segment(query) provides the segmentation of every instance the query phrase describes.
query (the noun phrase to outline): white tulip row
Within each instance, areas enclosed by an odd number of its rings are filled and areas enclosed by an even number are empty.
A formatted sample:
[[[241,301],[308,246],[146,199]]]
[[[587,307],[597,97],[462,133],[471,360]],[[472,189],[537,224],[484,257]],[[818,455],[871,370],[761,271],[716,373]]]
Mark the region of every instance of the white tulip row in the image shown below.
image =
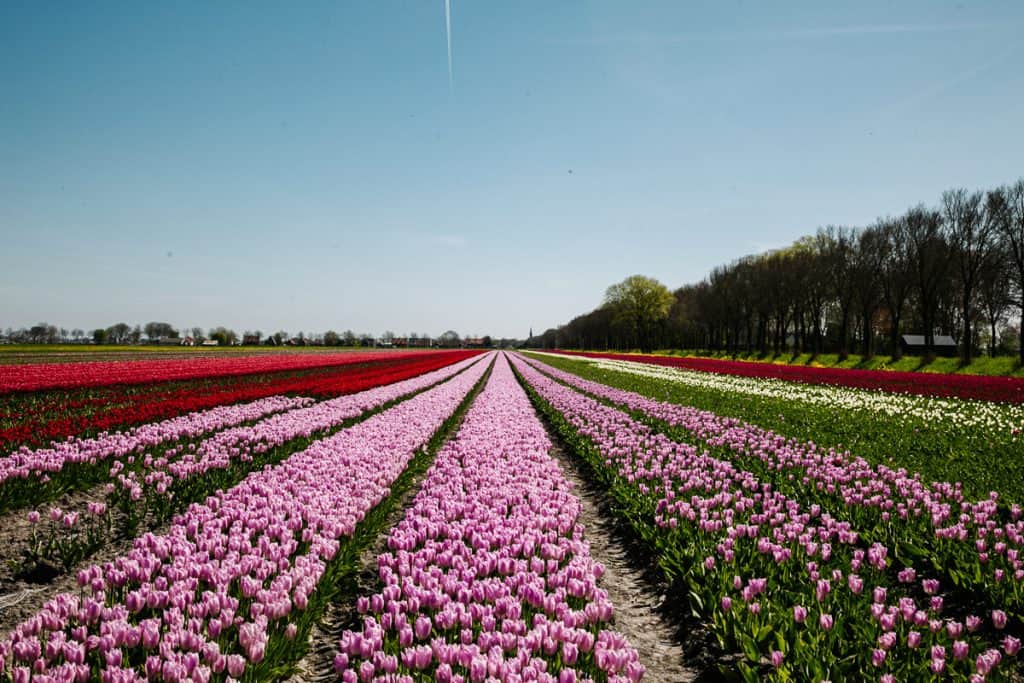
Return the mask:
[[[838,411],[859,411],[922,421],[928,426],[979,430],[995,434],[1018,436],[1024,428],[1024,406],[972,400],[919,396],[824,385],[815,385],[768,378],[753,378],[681,369],[636,362],[577,356],[572,356],[573,360],[584,362],[599,368],[705,389],[827,406]],[[564,359],[565,355],[537,354]]]

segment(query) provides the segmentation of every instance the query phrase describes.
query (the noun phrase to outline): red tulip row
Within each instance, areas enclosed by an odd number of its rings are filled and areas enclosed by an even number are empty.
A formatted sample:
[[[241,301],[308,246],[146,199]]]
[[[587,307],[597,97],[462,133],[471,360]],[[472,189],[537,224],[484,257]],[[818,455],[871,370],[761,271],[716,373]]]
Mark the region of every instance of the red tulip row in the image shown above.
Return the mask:
[[[457,362],[478,352],[470,351],[437,351],[413,353],[379,353],[367,360],[368,354],[345,354],[364,357],[363,363],[318,368],[296,372],[261,373],[243,377],[218,378],[158,384],[127,393],[124,387],[89,390],[83,393],[48,392],[27,399],[24,395],[16,394],[0,400],[0,453],[17,445],[37,446],[68,437],[111,430],[168,418],[221,405],[253,400],[275,395],[300,393],[307,396],[327,397],[350,393],[408,378]]]
[[[649,355],[557,351],[556,353],[645,363],[689,370],[747,377],[777,379],[812,384],[821,384],[898,393],[1018,403],[1024,403],[1024,378],[993,376],[968,375],[834,368],[824,368],[705,358],[653,356]]]
[[[361,352],[273,354],[216,358],[205,357],[151,360],[111,361],[90,361],[71,364],[65,363],[45,363],[18,365],[0,365],[0,393],[15,391],[36,391],[44,389],[90,387],[247,375],[296,370],[332,367],[377,361],[385,358],[394,359],[419,355],[417,351],[398,352],[386,351]]]

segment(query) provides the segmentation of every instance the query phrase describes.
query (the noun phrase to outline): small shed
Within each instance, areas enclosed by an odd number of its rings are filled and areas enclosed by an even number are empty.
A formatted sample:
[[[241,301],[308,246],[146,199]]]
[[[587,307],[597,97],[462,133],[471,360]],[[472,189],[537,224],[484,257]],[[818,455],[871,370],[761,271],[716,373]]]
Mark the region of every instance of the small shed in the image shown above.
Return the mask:
[[[901,348],[904,354],[913,355],[922,355],[929,352],[925,345],[925,335],[901,335],[900,342]],[[933,342],[933,351],[936,355],[952,357],[956,356],[958,352],[958,346],[955,340],[949,335],[934,335]]]

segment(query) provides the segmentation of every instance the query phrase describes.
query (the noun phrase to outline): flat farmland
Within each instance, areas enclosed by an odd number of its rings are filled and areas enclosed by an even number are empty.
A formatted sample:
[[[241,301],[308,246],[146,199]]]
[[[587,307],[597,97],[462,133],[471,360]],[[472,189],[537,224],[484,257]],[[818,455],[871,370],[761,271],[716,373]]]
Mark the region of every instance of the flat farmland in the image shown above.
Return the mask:
[[[453,350],[327,354],[211,355],[8,365],[0,370],[8,429],[0,468],[0,540],[9,551],[0,579],[0,674],[4,679],[453,681],[926,680],[1020,680],[1017,660],[1024,623],[1024,525],[1017,457],[1022,417],[1017,403],[854,386],[788,381],[590,356]],[[939,458],[942,443],[956,458]]]

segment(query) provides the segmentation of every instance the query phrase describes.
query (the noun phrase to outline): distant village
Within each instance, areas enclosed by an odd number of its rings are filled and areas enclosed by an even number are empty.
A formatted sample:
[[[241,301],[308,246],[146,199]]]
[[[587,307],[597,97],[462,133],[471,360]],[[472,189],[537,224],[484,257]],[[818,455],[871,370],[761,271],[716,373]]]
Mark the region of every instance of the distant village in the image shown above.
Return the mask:
[[[16,329],[9,327],[0,333],[0,344],[145,345],[192,347],[253,346],[290,347],[344,347],[408,349],[415,348],[516,348],[523,344],[522,340],[507,338],[495,339],[490,336],[460,336],[454,329],[437,336],[412,333],[401,337],[389,331],[378,335],[348,331],[339,333],[332,330],[321,333],[300,332],[294,335],[284,331],[264,335],[261,331],[246,331],[240,335],[233,330],[223,327],[211,328],[205,332],[199,327],[180,331],[167,323],[151,322],[144,325],[131,326],[123,323],[87,331],[79,328],[69,329],[45,323]]]

